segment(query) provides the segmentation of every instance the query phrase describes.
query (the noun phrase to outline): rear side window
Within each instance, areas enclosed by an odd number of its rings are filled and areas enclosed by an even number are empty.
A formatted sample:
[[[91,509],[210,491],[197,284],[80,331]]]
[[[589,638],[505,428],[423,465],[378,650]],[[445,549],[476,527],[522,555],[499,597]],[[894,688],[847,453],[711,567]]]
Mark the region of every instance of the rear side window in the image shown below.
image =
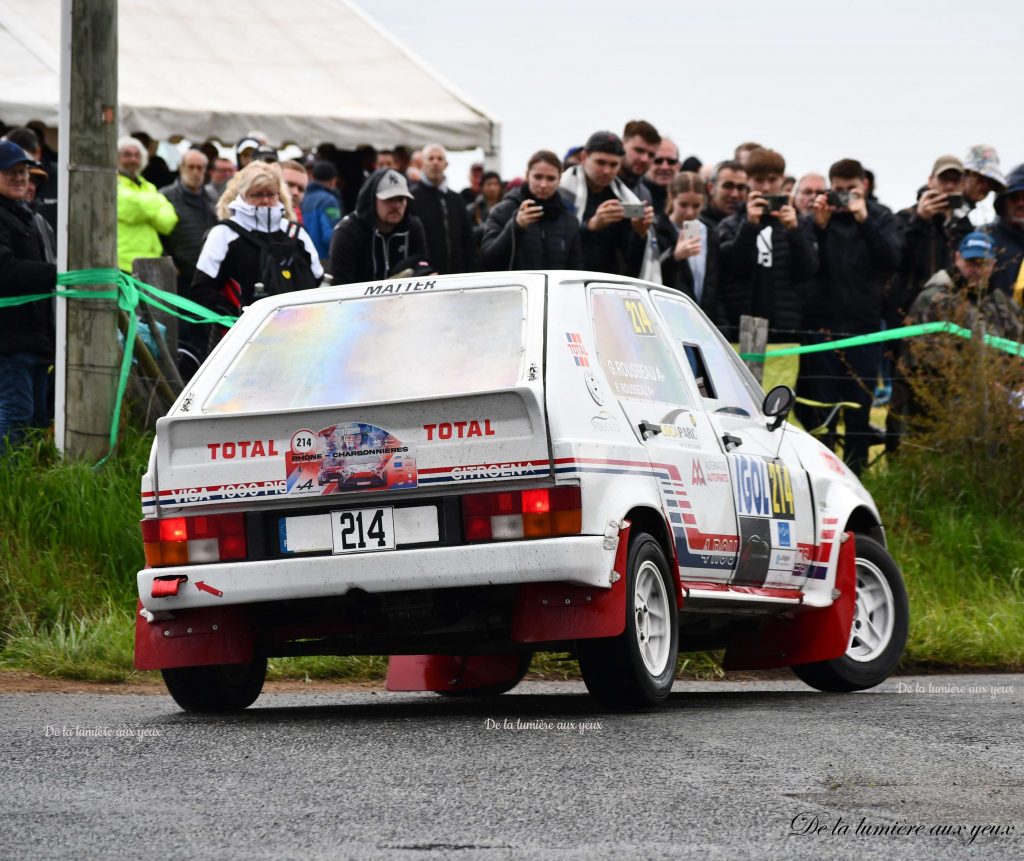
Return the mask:
[[[607,379],[617,397],[624,399],[646,401],[688,406],[690,400],[686,393],[675,362],[660,330],[660,326],[637,291],[602,289],[592,289],[592,310],[597,341],[597,353]]]
[[[509,286],[380,297],[366,297],[282,307],[275,311],[244,346],[203,405],[204,414],[307,408],[454,395],[512,387],[522,378],[526,329],[526,291],[522,287]]]
[[[753,417],[759,415],[761,395],[750,388],[740,369],[740,361],[735,352],[694,306],[685,301],[654,293],[655,306],[664,318],[672,337],[686,354],[702,395],[715,403],[708,409]]]

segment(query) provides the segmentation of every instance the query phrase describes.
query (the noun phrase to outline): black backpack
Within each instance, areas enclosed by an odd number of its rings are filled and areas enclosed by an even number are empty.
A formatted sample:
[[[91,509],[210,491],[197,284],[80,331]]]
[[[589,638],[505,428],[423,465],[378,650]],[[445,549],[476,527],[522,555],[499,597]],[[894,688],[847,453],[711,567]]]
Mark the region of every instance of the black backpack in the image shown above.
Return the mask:
[[[244,239],[260,249],[259,269],[263,290],[260,295],[273,295],[318,287],[318,280],[314,274],[305,246],[299,235],[301,227],[297,223],[289,221],[286,231],[267,234],[253,232],[230,220],[222,222]]]

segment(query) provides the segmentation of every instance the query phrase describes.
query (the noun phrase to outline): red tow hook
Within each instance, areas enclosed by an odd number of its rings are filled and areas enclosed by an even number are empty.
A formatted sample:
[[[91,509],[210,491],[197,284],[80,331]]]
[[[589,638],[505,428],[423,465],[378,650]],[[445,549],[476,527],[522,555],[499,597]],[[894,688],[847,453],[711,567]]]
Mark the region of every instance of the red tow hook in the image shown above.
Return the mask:
[[[154,598],[173,597],[178,595],[180,585],[188,580],[187,575],[175,575],[155,578],[152,582],[152,587],[151,596]]]

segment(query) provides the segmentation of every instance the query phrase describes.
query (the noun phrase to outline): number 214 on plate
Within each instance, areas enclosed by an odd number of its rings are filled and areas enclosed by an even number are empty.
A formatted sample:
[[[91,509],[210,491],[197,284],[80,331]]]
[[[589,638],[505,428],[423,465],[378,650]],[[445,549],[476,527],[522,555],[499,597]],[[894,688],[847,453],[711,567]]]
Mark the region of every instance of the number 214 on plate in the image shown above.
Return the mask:
[[[393,514],[391,507],[357,509],[331,512],[333,547],[335,554],[393,549],[395,545]]]

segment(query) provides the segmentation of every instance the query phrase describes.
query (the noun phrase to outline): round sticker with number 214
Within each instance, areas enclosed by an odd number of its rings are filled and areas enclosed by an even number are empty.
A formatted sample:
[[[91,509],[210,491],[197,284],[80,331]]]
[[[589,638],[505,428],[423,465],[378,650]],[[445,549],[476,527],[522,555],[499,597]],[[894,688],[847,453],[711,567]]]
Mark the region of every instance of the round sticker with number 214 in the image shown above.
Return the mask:
[[[314,452],[316,448],[316,435],[313,431],[306,429],[295,432],[291,438],[290,449],[293,454],[308,454]]]

